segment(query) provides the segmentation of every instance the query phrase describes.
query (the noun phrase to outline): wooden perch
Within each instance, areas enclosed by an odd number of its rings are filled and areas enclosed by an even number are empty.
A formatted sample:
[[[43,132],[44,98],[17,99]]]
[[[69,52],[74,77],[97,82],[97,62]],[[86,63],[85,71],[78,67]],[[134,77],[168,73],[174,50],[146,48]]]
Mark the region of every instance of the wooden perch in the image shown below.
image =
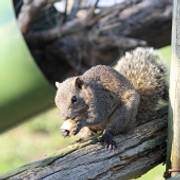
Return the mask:
[[[94,139],[81,143],[77,143],[67,147],[66,149],[60,152],[56,156],[41,160],[25,166],[19,169],[15,172],[9,174],[0,178],[5,179],[19,180],[24,179],[31,179],[35,180],[37,179],[54,180],[59,179],[63,180],[98,179],[123,179],[123,180],[140,176],[158,164],[164,161],[165,157],[166,147],[166,143],[167,115],[167,106],[157,111],[156,115],[152,117],[150,121],[138,126],[133,133],[124,135],[120,135],[115,138],[118,146],[117,150],[113,151],[107,150]]]

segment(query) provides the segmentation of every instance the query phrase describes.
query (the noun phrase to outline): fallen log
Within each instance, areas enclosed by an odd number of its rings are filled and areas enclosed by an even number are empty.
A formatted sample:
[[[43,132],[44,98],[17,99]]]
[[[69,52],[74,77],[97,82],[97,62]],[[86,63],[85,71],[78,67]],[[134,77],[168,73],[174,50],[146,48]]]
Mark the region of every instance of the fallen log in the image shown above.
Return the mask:
[[[16,171],[0,177],[0,179],[20,180],[23,179],[34,180],[38,179],[53,180],[59,179],[63,180],[98,179],[122,179],[124,180],[141,176],[146,172],[152,168],[165,160],[166,147],[167,127],[167,106],[157,111],[156,115],[153,116],[150,121],[147,122],[138,126],[133,133],[126,134],[117,136],[115,139],[118,147],[115,151],[110,151],[106,149],[100,144],[96,138],[94,138],[84,142],[74,144],[57,153],[58,155],[26,165]]]

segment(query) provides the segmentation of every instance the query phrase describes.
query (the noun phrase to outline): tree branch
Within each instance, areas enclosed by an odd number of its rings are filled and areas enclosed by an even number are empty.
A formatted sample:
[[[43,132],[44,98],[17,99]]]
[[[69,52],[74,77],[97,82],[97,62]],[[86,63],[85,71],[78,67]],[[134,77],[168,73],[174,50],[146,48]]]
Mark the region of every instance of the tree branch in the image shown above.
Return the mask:
[[[32,53],[36,59],[37,63],[48,79],[54,84],[54,81],[60,81],[69,75],[75,73],[73,72],[79,73],[93,65],[102,64],[109,65],[113,63],[126,51],[134,48],[138,46],[152,46],[156,48],[162,47],[170,44],[171,32],[172,2],[171,0],[128,0],[107,8],[101,8],[99,12],[94,12],[93,6],[82,18],[76,18],[69,20],[63,24],[58,25],[58,23],[50,28],[45,28],[41,30],[35,31],[32,28],[29,33],[25,33],[25,37]],[[83,68],[77,71],[76,64],[79,64]],[[33,27],[40,25],[35,23],[34,23]]]
[[[74,0],[73,3],[70,14],[69,13],[68,19],[71,20],[75,18],[79,9],[81,5],[81,1],[83,0]]]
[[[23,0],[23,4],[19,13],[18,18],[18,24],[22,33],[26,33],[29,29],[29,27],[34,19],[36,18],[37,14],[39,14],[40,10],[44,7],[49,3],[53,3],[53,0]]]
[[[105,149],[98,143],[96,139],[92,139],[88,141],[81,143],[77,143],[73,145],[69,146],[64,150],[58,153],[59,155],[42,160],[36,162],[25,166],[14,172],[2,177],[6,179],[46,179],[50,180],[59,179],[66,180],[73,179],[77,180],[82,179],[123,179],[123,180],[137,177],[143,174],[158,164],[164,161],[165,157],[166,146],[167,112],[167,107],[160,109],[154,117],[152,117],[150,121],[137,127],[134,132],[130,134],[120,135],[115,138],[118,146],[117,150],[113,151],[109,151]]]

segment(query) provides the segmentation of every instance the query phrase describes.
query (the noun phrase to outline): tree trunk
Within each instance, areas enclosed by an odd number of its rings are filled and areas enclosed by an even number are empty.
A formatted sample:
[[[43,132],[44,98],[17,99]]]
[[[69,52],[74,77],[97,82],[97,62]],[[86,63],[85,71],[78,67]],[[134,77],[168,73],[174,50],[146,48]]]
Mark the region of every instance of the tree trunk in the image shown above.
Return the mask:
[[[165,157],[166,150],[166,146],[167,112],[167,107],[163,107],[165,108],[160,109],[154,117],[152,117],[150,121],[140,125],[136,128],[134,132],[130,134],[120,135],[115,138],[118,146],[115,151],[110,151],[106,149],[101,145],[97,141],[97,139],[92,139],[88,141],[74,144],[68,147],[60,152],[56,156],[41,160],[25,166],[19,169],[15,172],[9,174],[0,178],[5,179],[19,180],[24,179],[30,179],[37,180],[35,179],[56,180],[69,180],[74,179],[72,180],[99,179],[124,179],[122,180],[133,178],[140,176],[158,164],[164,161]]]
[[[46,76],[52,83],[63,80],[67,76],[81,73],[92,65],[101,64],[111,64],[117,60],[125,51],[132,49],[138,46],[152,46],[156,48],[159,48],[170,44],[171,34],[172,0],[127,0],[109,7],[101,7],[97,1],[95,5],[90,7],[85,6],[82,2],[87,2],[85,1],[74,1],[72,10],[68,13],[67,7],[65,13],[59,13],[54,9],[52,1],[42,0],[29,0],[25,1],[20,11],[17,5],[20,0],[14,0],[17,11],[18,21],[21,30],[24,34],[25,38],[32,53],[35,58],[37,63]]]

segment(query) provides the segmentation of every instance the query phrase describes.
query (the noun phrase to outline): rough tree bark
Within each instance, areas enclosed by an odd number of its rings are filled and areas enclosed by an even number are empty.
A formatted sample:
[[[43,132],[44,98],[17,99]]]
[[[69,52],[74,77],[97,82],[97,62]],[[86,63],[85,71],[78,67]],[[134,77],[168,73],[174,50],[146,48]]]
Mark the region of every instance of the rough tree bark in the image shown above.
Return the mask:
[[[18,23],[24,35],[30,49],[38,64],[48,79],[53,83],[58,80],[60,81],[70,74],[76,74],[81,73],[86,69],[95,64],[111,64],[127,50],[132,49],[138,46],[152,46],[156,48],[159,48],[170,44],[171,32],[172,0],[127,0],[110,7],[100,7],[97,0],[96,5],[90,7],[86,7],[81,0],[77,1],[75,0],[71,11],[67,13],[67,7],[65,13],[59,13],[51,6],[55,0],[27,0],[20,4],[23,6],[20,8],[16,5],[22,0],[14,0],[18,18]],[[82,16],[78,16],[80,12]]]
[[[143,174],[153,167],[160,163],[164,161],[165,157],[166,146],[166,142],[167,116],[167,106],[158,111],[154,117],[149,121],[144,124],[138,126],[133,133],[124,135],[117,136],[115,139],[117,143],[118,147],[115,151],[109,151],[99,144],[96,139],[92,139],[88,141],[74,144],[68,147],[64,150],[60,152],[56,156],[41,160],[25,166],[21,168],[14,172],[0,178],[1,179],[9,179],[13,180],[30,179],[37,180],[35,179],[56,180],[69,180],[74,179],[72,180],[99,179],[122,179],[124,180],[137,177]]]

